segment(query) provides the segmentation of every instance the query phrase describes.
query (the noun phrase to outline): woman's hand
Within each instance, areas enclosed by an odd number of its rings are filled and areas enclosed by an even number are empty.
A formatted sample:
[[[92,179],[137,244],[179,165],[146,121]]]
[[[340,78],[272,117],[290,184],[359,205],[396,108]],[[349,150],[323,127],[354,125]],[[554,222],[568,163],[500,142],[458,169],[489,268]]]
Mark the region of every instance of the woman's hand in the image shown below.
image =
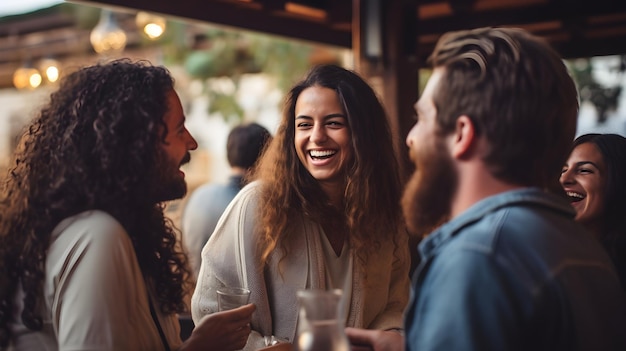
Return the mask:
[[[404,351],[404,336],[396,331],[370,330],[349,327],[345,329],[345,331],[351,344],[352,351],[363,351],[367,350],[372,351]]]
[[[225,351],[242,349],[246,344],[251,330],[250,323],[252,314],[256,308],[254,304],[248,304],[238,308],[226,311],[217,312],[204,316],[196,326],[189,337],[179,350],[190,351],[202,350],[206,351],[215,350]]]

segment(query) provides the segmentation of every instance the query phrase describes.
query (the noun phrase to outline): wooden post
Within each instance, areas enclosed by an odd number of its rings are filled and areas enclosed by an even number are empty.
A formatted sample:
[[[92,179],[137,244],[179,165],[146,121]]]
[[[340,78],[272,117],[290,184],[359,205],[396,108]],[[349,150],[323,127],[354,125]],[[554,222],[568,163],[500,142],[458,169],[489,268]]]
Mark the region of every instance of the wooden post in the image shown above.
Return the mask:
[[[415,0],[399,0],[395,1],[373,0],[353,0],[353,17],[352,46],[355,63],[355,70],[368,80],[380,96],[385,106],[389,118],[394,140],[394,147],[397,153],[400,164],[401,174],[404,182],[412,172],[413,167],[409,160],[405,140],[408,133],[414,122],[413,117],[413,105],[418,97],[418,64],[416,56],[417,32],[417,4]],[[380,29],[380,33],[373,32]]]

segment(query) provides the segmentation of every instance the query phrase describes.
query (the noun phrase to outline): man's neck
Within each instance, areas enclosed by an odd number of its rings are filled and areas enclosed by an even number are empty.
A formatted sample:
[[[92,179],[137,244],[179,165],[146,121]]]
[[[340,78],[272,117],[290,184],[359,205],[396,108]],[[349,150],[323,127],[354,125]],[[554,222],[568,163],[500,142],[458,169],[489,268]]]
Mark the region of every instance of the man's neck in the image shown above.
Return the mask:
[[[488,197],[512,190],[523,188],[524,186],[503,181],[494,177],[486,168],[482,163],[460,166],[459,178],[457,190],[453,198],[451,208],[451,218],[456,217],[478,202]]]
[[[230,170],[230,174],[233,176],[244,176],[246,173],[246,169],[241,167],[233,166]]]

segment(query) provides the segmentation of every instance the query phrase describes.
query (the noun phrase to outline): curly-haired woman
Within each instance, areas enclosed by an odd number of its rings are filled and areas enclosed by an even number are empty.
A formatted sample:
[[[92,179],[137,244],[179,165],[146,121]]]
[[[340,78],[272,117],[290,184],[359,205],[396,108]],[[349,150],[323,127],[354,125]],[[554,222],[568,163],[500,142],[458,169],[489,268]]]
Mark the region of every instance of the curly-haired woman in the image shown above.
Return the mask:
[[[332,65],[322,65],[314,68],[305,79],[290,89],[280,127],[257,168],[256,180],[241,191],[223,215],[213,235],[203,250],[201,270],[192,300],[192,314],[195,320],[216,310],[215,290],[222,285],[244,285],[251,290],[251,300],[258,307],[252,321],[252,332],[245,349],[263,346],[262,336],[274,335],[280,339],[293,341],[296,333],[297,311],[296,291],[300,289],[327,289],[342,288],[346,304],[346,326],[386,330],[402,328],[402,314],[408,299],[410,258],[406,232],[402,226],[400,207],[401,184],[390,131],[384,109],[371,87],[354,72]],[[221,252],[234,252],[232,256],[215,256]]]
[[[11,345],[17,350],[147,350],[192,349],[200,344],[220,350],[241,348],[247,338],[253,305],[201,321],[185,344],[181,342],[176,314],[184,309],[185,282],[188,275],[185,256],[181,254],[171,222],[164,217],[162,202],[182,197],[186,191],[184,174],[178,169],[191,158],[189,152],[198,146],[184,125],[185,117],[170,74],[166,69],[143,62],[120,60],[81,69],[67,76],[25,132],[17,149],[14,163],[4,184],[0,212],[0,335],[1,349]]]

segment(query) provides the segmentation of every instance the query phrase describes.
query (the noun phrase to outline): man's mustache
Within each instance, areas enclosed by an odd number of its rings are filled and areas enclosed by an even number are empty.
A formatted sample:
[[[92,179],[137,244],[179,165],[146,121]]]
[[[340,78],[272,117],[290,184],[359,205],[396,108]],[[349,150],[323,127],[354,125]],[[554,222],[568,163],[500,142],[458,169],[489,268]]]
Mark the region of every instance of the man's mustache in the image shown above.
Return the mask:
[[[182,160],[180,164],[181,166],[185,164],[190,162],[191,156],[189,152],[187,152]]]

